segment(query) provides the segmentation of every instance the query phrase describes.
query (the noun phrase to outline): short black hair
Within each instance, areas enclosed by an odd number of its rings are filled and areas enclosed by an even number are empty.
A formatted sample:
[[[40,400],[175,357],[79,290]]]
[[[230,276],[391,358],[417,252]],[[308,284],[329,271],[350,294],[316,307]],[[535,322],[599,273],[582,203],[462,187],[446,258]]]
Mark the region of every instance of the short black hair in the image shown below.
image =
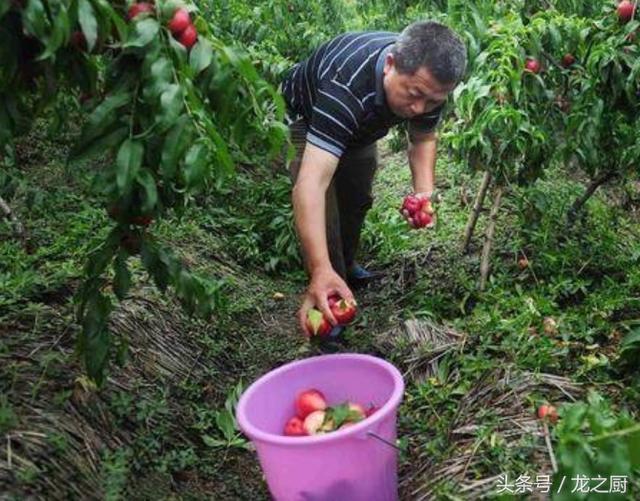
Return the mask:
[[[424,67],[442,84],[458,83],[463,77],[466,69],[467,58],[465,45],[457,34],[447,26],[434,21],[420,21],[407,26],[402,32],[393,47],[392,52],[398,72],[406,74],[414,74],[419,68]]]

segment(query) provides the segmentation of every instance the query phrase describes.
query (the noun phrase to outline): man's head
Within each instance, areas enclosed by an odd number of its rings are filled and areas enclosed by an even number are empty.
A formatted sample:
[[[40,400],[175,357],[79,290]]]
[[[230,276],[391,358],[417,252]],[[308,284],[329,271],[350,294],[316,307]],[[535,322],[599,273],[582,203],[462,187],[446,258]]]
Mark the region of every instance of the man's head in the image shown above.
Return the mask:
[[[406,118],[417,116],[430,111],[441,105],[463,77],[467,61],[465,46],[459,37],[449,28],[439,23],[429,21],[412,23],[404,30],[386,58],[384,69],[384,89],[388,105],[396,115]]]

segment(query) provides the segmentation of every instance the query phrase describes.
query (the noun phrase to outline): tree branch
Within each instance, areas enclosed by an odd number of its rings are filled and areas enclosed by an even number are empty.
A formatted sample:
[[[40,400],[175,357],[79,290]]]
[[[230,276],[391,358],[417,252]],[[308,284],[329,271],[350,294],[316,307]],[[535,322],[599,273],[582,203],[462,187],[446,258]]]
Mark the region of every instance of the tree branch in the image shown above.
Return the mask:
[[[569,226],[573,226],[578,214],[589,199],[594,193],[598,187],[616,177],[616,172],[612,170],[608,170],[595,178],[590,183],[582,196],[575,200],[568,212],[567,217],[567,222]]]
[[[474,203],[473,209],[470,215],[465,230],[462,251],[464,253],[468,252],[468,247],[476,225],[479,215],[482,210],[483,203],[492,177],[490,171],[485,171],[481,184]]]
[[[485,241],[483,246],[480,270],[481,271],[480,286],[481,291],[485,289],[490,269],[490,262],[491,248],[493,243],[497,216],[500,207],[503,190],[503,186],[496,186],[494,193],[494,199],[489,218],[490,220],[485,233]]]

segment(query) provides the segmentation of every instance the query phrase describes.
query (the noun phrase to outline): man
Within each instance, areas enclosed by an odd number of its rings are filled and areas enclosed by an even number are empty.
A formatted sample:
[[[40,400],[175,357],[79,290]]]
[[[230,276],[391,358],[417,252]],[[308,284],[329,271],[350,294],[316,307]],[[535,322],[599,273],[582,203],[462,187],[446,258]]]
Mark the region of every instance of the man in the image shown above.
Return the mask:
[[[365,215],[372,203],[372,184],[377,165],[376,141],[384,136],[392,126],[407,120],[410,143],[408,154],[414,191],[420,198],[430,197],[434,188],[437,138],[434,130],[439,121],[446,98],[462,78],[466,67],[466,50],[459,37],[447,27],[435,22],[418,22],[409,26],[400,34],[385,32],[346,33],[317,48],[309,59],[294,66],[283,82],[282,89],[290,116],[297,120],[289,126],[297,155],[290,168],[294,183],[292,199],[296,226],[310,282],[298,314],[300,324],[306,332],[305,321],[309,308],[316,307],[336,326],[328,304],[328,296],[338,293],[343,299],[352,299],[353,295],[345,279],[352,285],[372,275],[356,263],[355,256]],[[341,329],[335,326],[331,335],[337,335]]]

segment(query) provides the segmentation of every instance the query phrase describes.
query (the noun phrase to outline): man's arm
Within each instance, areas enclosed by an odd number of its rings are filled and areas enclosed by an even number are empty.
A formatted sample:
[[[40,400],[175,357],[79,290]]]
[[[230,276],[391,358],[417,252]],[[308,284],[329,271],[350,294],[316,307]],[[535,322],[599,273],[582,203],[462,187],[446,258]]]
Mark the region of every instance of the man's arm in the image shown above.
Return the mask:
[[[437,135],[435,131],[425,133],[410,131],[410,145],[408,151],[409,162],[412,174],[414,193],[423,193],[430,198],[435,188],[435,169],[437,153]]]
[[[325,196],[338,164],[338,158],[310,143],[306,143],[301,165],[293,191],[292,198],[295,221],[310,276],[310,283],[298,315],[300,324],[304,330],[308,310],[314,306],[322,311],[332,324],[336,323],[328,305],[327,297],[335,292],[345,299],[352,299],[353,295],[341,277],[335,272],[330,261],[327,243],[325,212]]]
[[[327,245],[325,213],[325,195],[338,164],[338,158],[309,143],[306,144],[300,168],[293,191],[293,205],[295,221],[308,267],[311,277],[317,271],[331,267]]]

